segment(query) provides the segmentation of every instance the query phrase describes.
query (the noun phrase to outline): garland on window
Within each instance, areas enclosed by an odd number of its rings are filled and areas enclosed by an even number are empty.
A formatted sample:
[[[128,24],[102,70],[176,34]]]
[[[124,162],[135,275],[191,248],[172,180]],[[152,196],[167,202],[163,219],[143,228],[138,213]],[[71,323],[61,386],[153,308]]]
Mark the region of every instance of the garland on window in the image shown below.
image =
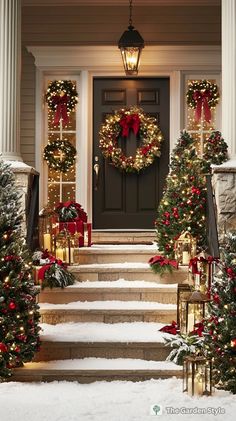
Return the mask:
[[[50,168],[56,171],[62,172],[64,173],[68,171],[74,163],[76,155],[76,150],[74,146],[67,140],[61,140],[57,139],[48,143],[44,149],[44,154],[43,156],[47,163]]]
[[[114,166],[126,172],[138,172],[152,164],[155,158],[161,156],[161,144],[163,137],[154,117],[147,116],[142,109],[135,106],[132,106],[114,111],[111,115],[107,116],[105,123],[103,123],[99,132],[100,137],[99,146],[104,157],[109,159]],[[128,138],[130,130],[132,130],[136,136],[137,140],[141,141],[140,145],[136,150],[135,156],[125,156],[122,150],[118,145],[118,141],[119,137]]]
[[[53,80],[49,85],[45,97],[46,97],[46,101],[50,110],[54,111],[54,119],[53,124],[58,125],[61,119],[63,124],[63,125],[67,125],[69,121],[69,117],[70,113],[74,110],[75,106],[78,102],[78,95],[75,84],[70,80]]]
[[[219,100],[219,93],[217,85],[207,80],[202,80],[200,81],[193,81],[188,84],[188,90],[186,95],[187,99],[187,103],[189,107],[195,109],[195,118],[197,122],[201,119],[202,113],[203,111],[206,122],[211,122],[211,109],[215,107]]]

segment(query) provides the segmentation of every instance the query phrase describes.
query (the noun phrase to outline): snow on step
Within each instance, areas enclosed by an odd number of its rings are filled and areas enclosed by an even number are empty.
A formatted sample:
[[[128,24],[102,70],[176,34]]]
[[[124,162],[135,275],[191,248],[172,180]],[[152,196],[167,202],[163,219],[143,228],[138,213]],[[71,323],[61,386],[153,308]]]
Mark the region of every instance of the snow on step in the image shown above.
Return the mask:
[[[80,289],[87,288],[100,288],[104,289],[111,288],[118,288],[139,289],[154,289],[169,290],[173,292],[177,291],[177,285],[179,284],[160,284],[153,282],[149,282],[144,280],[138,281],[128,281],[122,278],[116,281],[91,281],[77,282],[73,285],[67,287],[67,290],[76,288]]]
[[[26,363],[24,366],[25,369],[34,370],[65,370],[63,371],[72,370],[99,370],[106,370],[112,371],[116,370],[123,371],[153,371],[157,370],[166,371],[171,370],[178,371],[182,372],[182,366],[178,366],[172,362],[166,361],[151,361],[135,359],[125,358],[110,359],[102,358],[86,358],[82,359],[58,360],[43,362]]]
[[[177,308],[176,304],[167,304],[155,302],[135,301],[99,301],[85,302],[75,301],[77,302],[72,302],[65,304],[41,303],[39,304],[41,310],[176,310]]]
[[[114,252],[112,251],[121,252],[132,252],[145,253],[149,252],[158,253],[157,248],[155,244],[148,245],[142,244],[144,245],[136,244],[119,244],[115,245],[111,244],[107,245],[103,244],[103,245],[96,244],[89,247],[84,247],[80,249],[80,253],[85,253],[89,252],[93,253],[93,252],[97,253],[102,252]]]
[[[60,342],[92,342],[90,343],[99,342],[120,342],[129,343],[140,342],[164,343],[164,336],[167,335],[159,331],[160,328],[164,326],[164,324],[158,323],[132,322],[134,323],[116,323],[112,325],[103,323],[62,323],[57,325],[41,324],[42,329],[41,334],[41,338],[43,341]]]
[[[78,269],[82,271],[85,270],[89,271],[90,270],[94,270],[94,271],[102,269],[114,270],[121,269],[128,269],[132,270],[139,269],[151,270],[149,265],[148,263],[140,262],[120,262],[118,263],[102,263],[96,264],[98,263],[90,264],[82,264],[78,266],[75,265],[71,267],[74,268]]]

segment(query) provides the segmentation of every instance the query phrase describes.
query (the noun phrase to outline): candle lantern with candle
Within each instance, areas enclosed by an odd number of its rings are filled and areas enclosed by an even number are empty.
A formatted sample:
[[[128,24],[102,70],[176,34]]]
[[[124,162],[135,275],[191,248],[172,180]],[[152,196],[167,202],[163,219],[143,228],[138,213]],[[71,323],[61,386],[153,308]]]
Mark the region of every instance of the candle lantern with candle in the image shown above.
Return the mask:
[[[177,295],[177,325],[179,326],[183,324],[183,321],[180,319],[182,318],[184,313],[182,308],[183,304],[184,301],[182,300],[186,299],[190,296],[191,292],[191,288],[189,284],[178,284]]]
[[[175,247],[174,245],[175,253],[175,259],[178,261],[179,265],[184,265],[188,266],[191,258],[192,259],[196,254],[196,241],[194,237],[192,236],[190,232],[186,231],[185,230],[178,238],[175,242]]]
[[[49,252],[53,251],[54,245],[54,241],[53,241],[55,234],[56,227],[58,224],[58,217],[54,211],[49,207],[44,207],[39,213],[39,240],[40,248],[44,250],[48,250]]]
[[[212,257],[203,252],[189,261],[189,282],[194,285],[194,289],[199,291],[210,296],[211,287],[213,275],[215,272],[218,259]]]
[[[193,331],[196,323],[201,323],[205,316],[206,312],[206,305],[210,301],[209,297],[199,291],[194,291],[187,296],[189,297],[182,297],[180,305],[181,310],[180,319],[180,333],[188,334]]]
[[[56,258],[61,260],[69,265],[71,265],[76,262],[76,257],[78,254],[80,233],[77,233],[71,234],[69,230],[65,229],[62,229],[55,237],[54,243],[55,245],[55,252]]]
[[[192,355],[185,357],[183,367],[183,391],[188,393],[191,396],[208,396],[212,395],[213,388],[212,373],[212,362],[206,358],[202,356],[197,356]]]

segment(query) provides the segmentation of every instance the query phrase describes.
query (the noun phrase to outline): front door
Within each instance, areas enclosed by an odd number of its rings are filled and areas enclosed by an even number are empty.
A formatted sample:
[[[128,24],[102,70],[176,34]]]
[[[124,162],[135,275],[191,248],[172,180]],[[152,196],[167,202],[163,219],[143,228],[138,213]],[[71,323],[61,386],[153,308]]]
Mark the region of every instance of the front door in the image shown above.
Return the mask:
[[[169,78],[164,78],[94,78],[94,105],[93,110],[94,114],[93,135],[93,166],[96,162],[99,166],[98,178],[93,170],[93,228],[98,229],[153,229],[158,205],[162,195],[166,176],[168,172],[169,152]],[[161,157],[155,159],[154,163],[138,174],[122,172],[110,164],[109,160],[104,159],[99,148],[99,133],[100,127],[107,114],[126,106],[136,105],[144,110],[144,112],[156,117],[164,138],[161,151]],[[121,146],[125,153],[134,155],[137,145],[136,137],[131,134]]]

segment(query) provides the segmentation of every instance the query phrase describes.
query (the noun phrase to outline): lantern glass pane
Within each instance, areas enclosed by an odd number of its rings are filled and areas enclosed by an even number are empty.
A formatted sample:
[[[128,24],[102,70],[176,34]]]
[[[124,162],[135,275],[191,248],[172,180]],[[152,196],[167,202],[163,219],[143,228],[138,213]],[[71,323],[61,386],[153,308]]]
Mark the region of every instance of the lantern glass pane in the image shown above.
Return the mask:
[[[137,47],[124,47],[122,48],[121,49],[122,57],[124,65],[125,70],[127,74],[132,74],[134,75],[138,73],[139,62],[140,54],[140,49]]]

